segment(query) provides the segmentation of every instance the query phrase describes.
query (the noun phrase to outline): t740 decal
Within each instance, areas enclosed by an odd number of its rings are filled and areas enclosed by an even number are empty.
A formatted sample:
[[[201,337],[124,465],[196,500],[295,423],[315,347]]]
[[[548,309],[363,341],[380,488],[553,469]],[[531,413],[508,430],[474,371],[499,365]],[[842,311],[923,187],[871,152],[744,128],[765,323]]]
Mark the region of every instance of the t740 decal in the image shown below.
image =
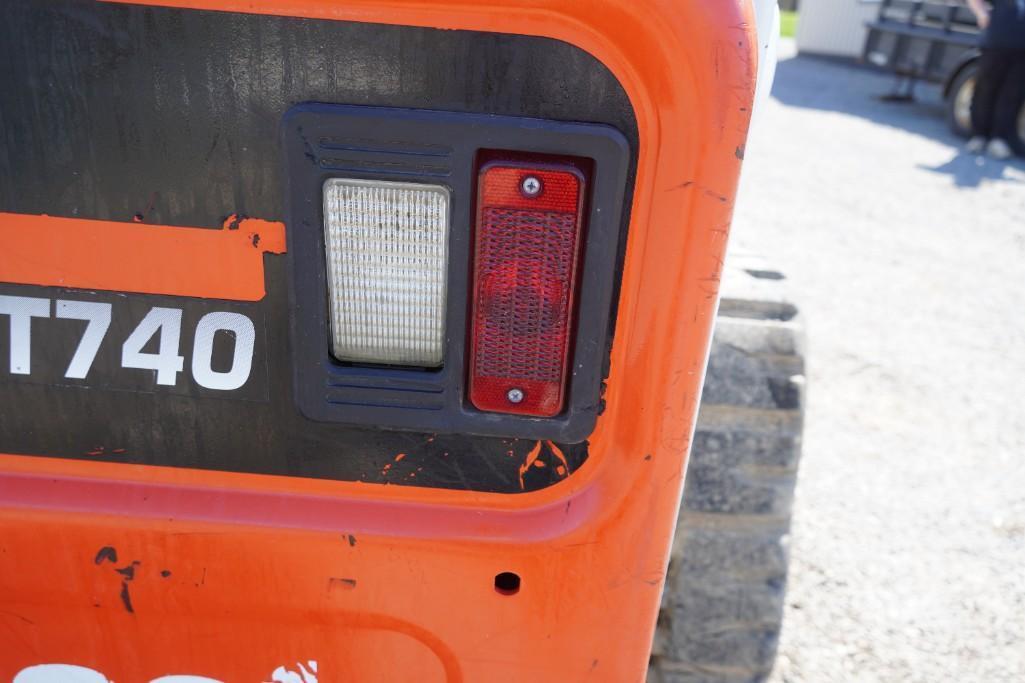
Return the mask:
[[[155,303],[149,297],[105,292],[71,292],[50,296],[13,294],[25,288],[0,287],[0,380],[22,380],[40,383],[153,392],[164,391],[194,395],[230,394],[237,398],[266,399],[265,356],[254,319],[260,317],[256,306],[230,302],[182,299],[180,306],[169,306],[166,297]]]

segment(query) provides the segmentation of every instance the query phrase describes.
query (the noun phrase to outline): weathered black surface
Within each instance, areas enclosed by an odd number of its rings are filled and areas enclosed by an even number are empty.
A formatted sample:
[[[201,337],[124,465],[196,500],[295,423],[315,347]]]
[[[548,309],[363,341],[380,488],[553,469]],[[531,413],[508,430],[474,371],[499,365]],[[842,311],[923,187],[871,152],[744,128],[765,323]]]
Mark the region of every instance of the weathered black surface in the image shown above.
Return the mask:
[[[103,4],[85,0],[6,0],[0,12],[0,211],[125,221],[138,214],[146,223],[219,228],[230,213],[284,221],[284,186],[278,130],[283,113],[294,104],[312,101],[476,112],[609,124],[622,131],[636,151],[636,127],[628,100],[613,76],[588,54],[557,41],[516,36]],[[535,442],[351,428],[310,422],[297,414],[292,394],[285,256],[266,256],[267,298],[253,306],[258,349],[267,359],[266,399],[235,400],[199,395],[46,385],[12,378],[7,369],[8,320],[0,315],[0,452],[509,492],[540,488],[560,479],[550,447],[543,447],[540,462],[521,476],[520,467]],[[90,295],[54,288],[6,287],[6,294],[85,300]],[[205,308],[208,302],[171,297],[143,297],[149,305]],[[562,447],[572,471],[586,459],[586,444]],[[32,362],[67,364],[67,357],[46,359],[44,347],[37,347]],[[111,336],[104,343],[119,346],[124,338]]]

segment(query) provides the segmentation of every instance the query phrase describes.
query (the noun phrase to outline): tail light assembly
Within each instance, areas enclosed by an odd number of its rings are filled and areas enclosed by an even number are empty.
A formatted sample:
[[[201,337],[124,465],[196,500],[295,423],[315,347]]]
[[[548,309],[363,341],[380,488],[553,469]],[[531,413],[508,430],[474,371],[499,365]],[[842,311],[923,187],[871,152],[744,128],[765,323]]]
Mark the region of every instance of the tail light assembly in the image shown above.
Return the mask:
[[[434,433],[453,432],[578,442],[590,435],[601,409],[618,260],[625,226],[623,200],[629,154],[624,137],[609,126],[439,112],[312,104],[295,107],[285,118],[284,132],[288,163],[295,393],[299,411],[313,420]]]
[[[585,181],[582,173],[570,166],[550,166],[526,163],[514,164],[490,161],[480,172],[477,193],[469,370],[469,400],[479,410],[552,418],[562,410],[570,356],[570,348]]]

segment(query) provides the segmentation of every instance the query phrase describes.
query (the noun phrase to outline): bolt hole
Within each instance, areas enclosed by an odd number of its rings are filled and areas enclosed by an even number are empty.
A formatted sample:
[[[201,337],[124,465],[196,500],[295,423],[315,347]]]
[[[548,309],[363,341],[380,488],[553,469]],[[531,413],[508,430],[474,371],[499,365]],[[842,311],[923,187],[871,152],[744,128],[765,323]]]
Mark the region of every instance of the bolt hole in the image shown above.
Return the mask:
[[[496,592],[505,595],[513,595],[519,592],[521,580],[518,574],[511,572],[503,572],[496,575],[494,584]]]

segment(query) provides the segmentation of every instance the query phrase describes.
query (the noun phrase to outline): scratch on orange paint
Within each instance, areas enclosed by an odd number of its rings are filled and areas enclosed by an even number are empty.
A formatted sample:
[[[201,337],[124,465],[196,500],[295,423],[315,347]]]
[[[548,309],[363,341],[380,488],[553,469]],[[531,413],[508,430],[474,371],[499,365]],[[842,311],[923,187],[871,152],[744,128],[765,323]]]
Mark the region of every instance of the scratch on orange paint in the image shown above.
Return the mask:
[[[333,592],[339,590],[349,591],[355,589],[357,585],[357,580],[350,578],[340,578],[330,577],[328,581],[328,592]]]
[[[524,476],[529,469],[535,462],[539,456],[542,448],[542,442],[538,441],[536,444],[527,454],[523,464],[519,468],[519,482],[521,490],[525,490]]]

